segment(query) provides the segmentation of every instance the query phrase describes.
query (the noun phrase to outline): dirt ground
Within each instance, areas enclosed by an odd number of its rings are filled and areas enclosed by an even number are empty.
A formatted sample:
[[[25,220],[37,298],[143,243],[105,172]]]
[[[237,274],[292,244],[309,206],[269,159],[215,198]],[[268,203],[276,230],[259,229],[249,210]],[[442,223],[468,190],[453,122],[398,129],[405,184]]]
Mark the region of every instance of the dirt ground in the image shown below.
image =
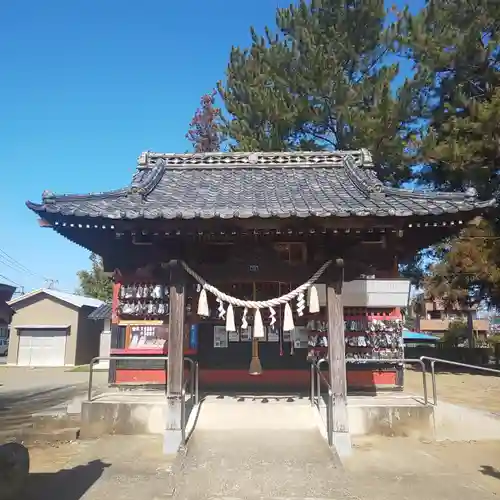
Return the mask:
[[[456,373],[436,373],[437,394],[439,399],[448,402],[490,412],[500,416],[500,376],[482,374]],[[405,370],[405,391],[415,394],[421,395],[423,391],[422,386],[422,373],[412,370]],[[432,396],[431,375],[427,374],[429,397],[432,401]]]
[[[98,440],[79,441],[51,446],[30,447],[29,451],[30,455],[30,474],[23,493],[23,500],[44,500],[48,499],[67,500],[158,500],[172,493],[172,488],[169,484],[172,458],[162,454],[162,436],[106,436]]]
[[[495,498],[500,495],[500,441],[466,442],[422,442],[407,438],[368,437],[354,440],[354,454],[345,465],[346,470],[359,488],[357,492],[361,498],[379,498],[370,496],[370,488],[386,490],[382,496],[385,500],[406,499],[472,499]]]

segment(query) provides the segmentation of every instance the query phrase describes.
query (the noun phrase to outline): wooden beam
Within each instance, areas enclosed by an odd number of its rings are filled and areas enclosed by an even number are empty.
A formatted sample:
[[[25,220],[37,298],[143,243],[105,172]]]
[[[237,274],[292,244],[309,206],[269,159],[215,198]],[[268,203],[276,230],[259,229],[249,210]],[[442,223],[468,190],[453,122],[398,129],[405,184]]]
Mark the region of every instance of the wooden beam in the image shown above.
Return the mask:
[[[176,264],[171,267],[169,320],[168,351],[166,391],[167,395],[167,410],[164,443],[164,454],[170,454],[176,453],[182,443],[182,391],[184,372],[183,344],[185,313],[185,275],[180,265]]]
[[[333,435],[333,442],[339,455],[346,455],[350,453],[351,447],[348,422],[346,364],[345,355],[344,325],[343,308],[341,296],[342,292],[342,276],[335,282],[331,282],[327,284],[328,347],[329,365],[329,381],[332,392],[333,404],[333,409],[331,417],[331,423]]]
[[[38,221],[39,227],[45,227],[50,228],[54,226],[49,222],[46,220],[42,218],[39,218]]]

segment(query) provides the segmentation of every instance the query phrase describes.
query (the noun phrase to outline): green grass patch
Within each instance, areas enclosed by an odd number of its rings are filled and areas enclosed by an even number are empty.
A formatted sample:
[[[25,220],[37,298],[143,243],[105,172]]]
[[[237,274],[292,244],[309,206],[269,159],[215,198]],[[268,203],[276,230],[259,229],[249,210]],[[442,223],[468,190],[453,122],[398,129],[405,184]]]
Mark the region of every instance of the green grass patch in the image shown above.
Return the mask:
[[[87,365],[82,365],[71,368],[65,371],[70,372],[84,372],[88,373],[90,371],[90,367],[87,363]],[[99,368],[94,365],[94,367],[93,371],[95,372],[104,371],[108,371],[108,369],[106,368]]]
[[[90,370],[90,369],[89,365],[81,365],[69,369],[66,371],[71,372],[89,372]]]

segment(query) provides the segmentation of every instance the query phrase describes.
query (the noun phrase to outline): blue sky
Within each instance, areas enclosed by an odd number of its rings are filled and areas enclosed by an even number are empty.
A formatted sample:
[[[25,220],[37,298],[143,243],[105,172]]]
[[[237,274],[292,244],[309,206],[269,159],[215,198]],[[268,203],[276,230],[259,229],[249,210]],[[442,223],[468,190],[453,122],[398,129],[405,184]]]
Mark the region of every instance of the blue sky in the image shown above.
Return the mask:
[[[26,200],[39,201],[43,190],[49,189],[57,193],[79,193],[114,189],[128,183],[134,170],[137,156],[144,150],[182,152],[190,148],[184,136],[201,95],[214,87],[216,81],[223,78],[232,45],[248,46],[250,25],[260,30],[266,24],[273,26],[276,6],[287,6],[291,0],[230,1],[226,0],[143,1],[89,0],[78,2],[58,0],[17,0],[0,5],[0,59],[2,63],[0,86],[0,167],[2,174],[2,194],[0,198],[3,237],[0,241],[0,282],[6,277],[30,290],[42,286],[44,277],[58,280],[58,288],[72,292],[77,287],[76,270],[89,267],[88,252],[48,229],[39,229],[35,215],[23,205]],[[13,257],[30,271],[20,271],[1,251]]]

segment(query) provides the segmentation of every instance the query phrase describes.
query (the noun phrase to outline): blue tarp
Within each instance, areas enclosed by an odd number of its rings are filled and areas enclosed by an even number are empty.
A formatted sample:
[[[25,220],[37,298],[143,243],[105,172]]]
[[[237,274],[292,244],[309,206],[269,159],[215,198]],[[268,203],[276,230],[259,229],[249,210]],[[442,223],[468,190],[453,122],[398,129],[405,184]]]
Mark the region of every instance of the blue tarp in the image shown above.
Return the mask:
[[[432,341],[430,340],[438,341],[440,337],[438,337],[428,334],[420,332],[415,332],[407,330],[403,330],[403,339],[406,340],[423,340]]]

